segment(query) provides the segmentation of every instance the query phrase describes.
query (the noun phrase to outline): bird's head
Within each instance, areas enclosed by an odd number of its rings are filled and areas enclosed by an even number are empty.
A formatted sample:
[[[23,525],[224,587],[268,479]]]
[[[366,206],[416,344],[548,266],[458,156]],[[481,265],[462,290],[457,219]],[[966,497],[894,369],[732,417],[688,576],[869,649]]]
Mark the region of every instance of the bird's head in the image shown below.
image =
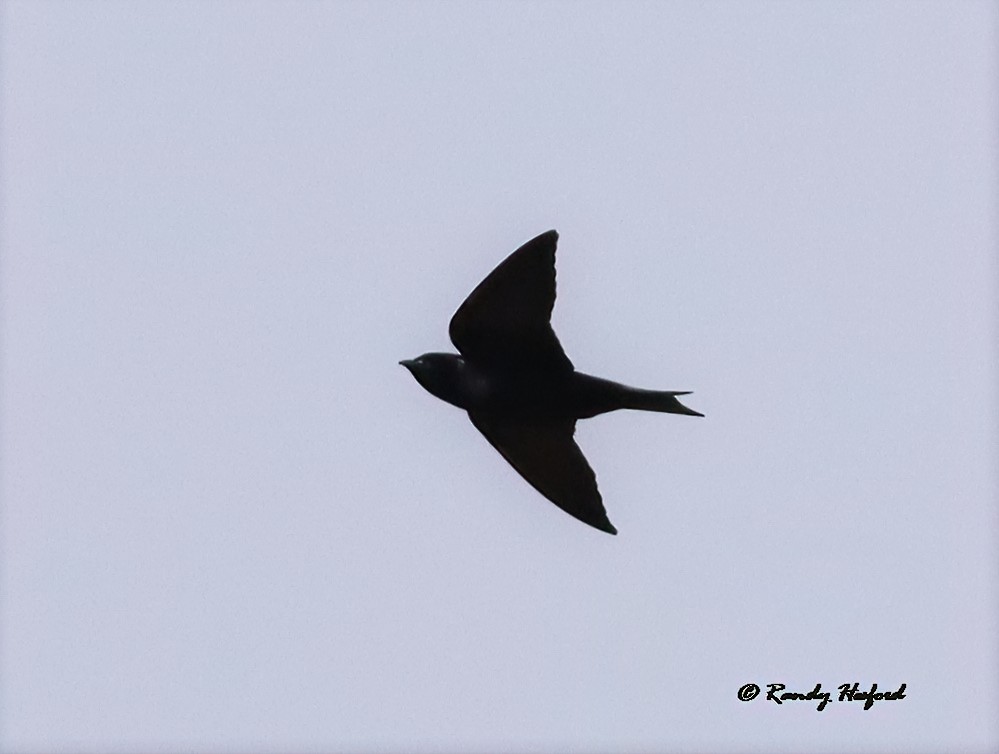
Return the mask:
[[[465,363],[459,355],[444,353],[427,353],[413,359],[402,360],[398,363],[407,368],[422,387],[437,397],[459,407],[465,408],[467,387],[463,384],[462,373]]]

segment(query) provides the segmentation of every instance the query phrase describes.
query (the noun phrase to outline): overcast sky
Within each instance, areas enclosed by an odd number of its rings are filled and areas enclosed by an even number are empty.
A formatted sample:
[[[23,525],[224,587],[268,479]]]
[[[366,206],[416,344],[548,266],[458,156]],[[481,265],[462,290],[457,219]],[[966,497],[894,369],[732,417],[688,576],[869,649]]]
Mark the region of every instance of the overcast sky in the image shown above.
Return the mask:
[[[0,747],[9,752],[242,751],[994,751],[998,748],[997,315],[997,4],[984,2],[394,3],[280,2],[8,2],[2,8],[0,299]],[[516,246],[550,227],[560,232],[555,330],[579,370],[643,387],[695,391],[686,402],[707,418],[621,412],[580,423],[576,438],[594,467],[617,538],[584,526],[545,501],[503,461],[461,412],[424,392],[397,360],[449,347],[446,323],[469,291]],[[840,683],[907,692],[871,708],[835,701]],[[766,701],[768,683],[834,692],[832,704]],[[747,682],[764,688],[754,702],[736,698]]]

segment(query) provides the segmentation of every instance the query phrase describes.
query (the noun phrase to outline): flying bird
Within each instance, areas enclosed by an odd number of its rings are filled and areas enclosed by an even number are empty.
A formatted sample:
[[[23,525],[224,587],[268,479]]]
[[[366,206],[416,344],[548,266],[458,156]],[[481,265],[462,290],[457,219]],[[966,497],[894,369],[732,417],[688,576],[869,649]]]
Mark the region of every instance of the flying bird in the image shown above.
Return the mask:
[[[635,388],[578,372],[565,354],[551,326],[550,319],[556,297],[555,272],[556,230],[550,230],[525,243],[495,268],[468,296],[450,320],[449,335],[460,354],[431,353],[398,362],[409,370],[420,385],[436,397],[467,411],[472,423],[525,480],[552,503],[579,520],[609,534],[618,533],[607,517],[594,473],[574,439],[576,421],[623,408],[698,416],[704,415],[681,404],[677,397],[690,391],[655,391]]]

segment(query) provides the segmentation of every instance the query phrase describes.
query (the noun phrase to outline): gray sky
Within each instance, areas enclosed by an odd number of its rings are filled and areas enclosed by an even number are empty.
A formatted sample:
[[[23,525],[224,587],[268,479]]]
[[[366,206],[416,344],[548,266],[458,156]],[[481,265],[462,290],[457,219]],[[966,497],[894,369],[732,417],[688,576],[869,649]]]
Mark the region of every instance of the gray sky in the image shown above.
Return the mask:
[[[2,371],[0,375],[0,745],[6,751],[880,751],[995,751],[997,732],[997,231],[997,6],[993,3],[539,3],[11,2],[2,7]],[[430,397],[396,361],[448,346],[446,323],[468,292],[513,248],[549,227],[560,230],[555,331],[580,370],[644,387],[685,390],[705,419],[624,412],[582,422],[576,436],[596,471],[617,538],[589,529],[546,502],[509,468],[459,411]],[[905,700],[875,704],[739,702],[736,690],[750,681],[805,692],[855,682],[908,690]]]

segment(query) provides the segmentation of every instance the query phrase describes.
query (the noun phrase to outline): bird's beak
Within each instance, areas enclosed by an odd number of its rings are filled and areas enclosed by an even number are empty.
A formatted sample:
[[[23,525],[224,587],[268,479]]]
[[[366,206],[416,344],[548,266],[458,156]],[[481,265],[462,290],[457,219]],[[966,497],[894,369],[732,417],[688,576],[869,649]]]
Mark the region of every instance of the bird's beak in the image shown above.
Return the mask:
[[[401,365],[405,367],[411,371],[414,364],[414,360],[409,359],[405,359],[398,362],[400,366]]]

